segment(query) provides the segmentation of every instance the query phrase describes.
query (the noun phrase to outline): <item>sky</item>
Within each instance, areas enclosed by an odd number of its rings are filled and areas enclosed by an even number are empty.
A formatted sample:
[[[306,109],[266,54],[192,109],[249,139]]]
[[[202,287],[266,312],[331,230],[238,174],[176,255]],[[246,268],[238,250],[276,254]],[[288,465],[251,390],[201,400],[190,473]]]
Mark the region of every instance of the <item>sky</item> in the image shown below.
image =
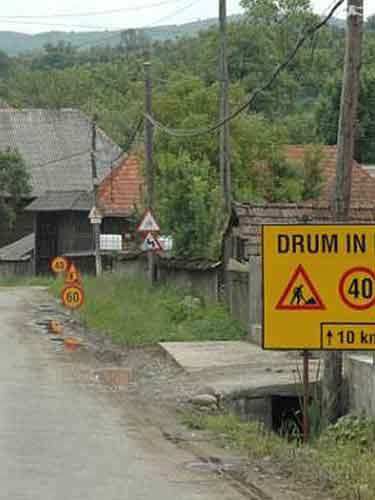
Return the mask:
[[[218,10],[218,0],[109,0],[105,3],[101,0],[80,0],[79,5],[76,0],[65,0],[61,2],[51,2],[51,0],[13,0],[2,6],[0,18],[0,31],[16,31],[26,33],[35,33],[54,30],[65,31],[108,30],[146,27],[169,24],[179,24],[217,16]],[[312,0],[314,10],[318,13],[326,12],[327,8],[334,4],[333,0]],[[240,0],[227,0],[229,14],[241,13]],[[369,3],[374,4],[373,0],[365,0],[365,16],[375,13],[375,6],[370,7]],[[339,17],[344,17],[345,8],[341,7]]]

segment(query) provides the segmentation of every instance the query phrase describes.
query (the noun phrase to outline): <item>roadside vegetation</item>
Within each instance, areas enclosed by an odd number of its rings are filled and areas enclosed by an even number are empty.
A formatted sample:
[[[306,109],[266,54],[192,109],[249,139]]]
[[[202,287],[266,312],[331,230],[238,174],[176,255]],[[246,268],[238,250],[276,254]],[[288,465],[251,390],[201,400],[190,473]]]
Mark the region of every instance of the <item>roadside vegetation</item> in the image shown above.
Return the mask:
[[[77,314],[87,327],[100,331],[110,336],[115,343],[128,346],[152,345],[162,341],[236,340],[245,335],[246,331],[237,321],[232,318],[225,308],[219,305],[206,304],[203,299],[192,295],[189,291],[170,287],[165,285],[159,285],[152,287],[143,275],[125,276],[120,276],[109,274],[100,278],[90,277],[84,277],[85,304]],[[62,285],[61,280],[54,280],[51,289],[55,295],[59,295]]]
[[[252,459],[258,459],[260,467],[264,458],[265,467],[277,468],[277,473],[304,484],[306,488],[310,487],[337,500],[369,500],[375,498],[375,473],[373,467],[373,461],[375,449],[375,422],[364,416],[349,415],[342,418],[335,424],[329,426],[307,446],[302,446],[299,439],[287,440],[274,432],[268,431],[259,421],[243,422],[233,415],[204,415],[194,414],[185,417],[185,423],[191,428],[212,431],[222,445],[227,448],[231,447],[245,454]]]
[[[25,277],[12,275],[10,276],[0,276],[0,287],[3,286],[40,286],[49,287],[53,284],[55,280],[53,278],[45,276],[35,276]]]

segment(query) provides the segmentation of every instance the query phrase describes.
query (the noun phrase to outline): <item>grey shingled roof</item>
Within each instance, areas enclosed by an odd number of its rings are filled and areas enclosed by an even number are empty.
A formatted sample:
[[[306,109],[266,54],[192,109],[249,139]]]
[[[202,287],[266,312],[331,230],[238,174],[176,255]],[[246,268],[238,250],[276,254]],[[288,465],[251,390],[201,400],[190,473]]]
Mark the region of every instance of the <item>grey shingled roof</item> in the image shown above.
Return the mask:
[[[92,191],[90,148],[92,131],[90,121],[86,115],[79,110],[67,109],[60,110],[32,109],[26,110],[0,109],[0,151],[9,148],[17,148],[31,170],[32,186],[32,197],[37,197],[48,191]],[[99,128],[97,134],[97,165],[99,180],[103,179],[110,171],[112,162],[116,161],[121,155],[121,149],[108,138]]]
[[[89,211],[92,207],[94,203],[94,198],[92,193],[81,191],[47,191],[45,194],[40,196],[24,209],[28,211],[38,212],[43,211],[65,211],[69,210],[78,211]]]
[[[34,250],[35,240],[35,234],[33,233],[26,236],[15,242],[4,247],[0,248],[0,261],[7,261],[12,262],[29,260],[31,257]]]

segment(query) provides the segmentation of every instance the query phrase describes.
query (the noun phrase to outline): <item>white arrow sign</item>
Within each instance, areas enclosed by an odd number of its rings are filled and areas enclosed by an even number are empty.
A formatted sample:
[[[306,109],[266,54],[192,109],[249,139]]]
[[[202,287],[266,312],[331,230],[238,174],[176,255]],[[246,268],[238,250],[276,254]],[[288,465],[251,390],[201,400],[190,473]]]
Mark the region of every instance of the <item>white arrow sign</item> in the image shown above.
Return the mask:
[[[148,233],[142,245],[142,250],[146,252],[161,251],[163,250],[157,238],[152,233]]]
[[[137,228],[138,232],[160,232],[160,227],[156,221],[150,209],[148,209],[143,216],[141,221]]]

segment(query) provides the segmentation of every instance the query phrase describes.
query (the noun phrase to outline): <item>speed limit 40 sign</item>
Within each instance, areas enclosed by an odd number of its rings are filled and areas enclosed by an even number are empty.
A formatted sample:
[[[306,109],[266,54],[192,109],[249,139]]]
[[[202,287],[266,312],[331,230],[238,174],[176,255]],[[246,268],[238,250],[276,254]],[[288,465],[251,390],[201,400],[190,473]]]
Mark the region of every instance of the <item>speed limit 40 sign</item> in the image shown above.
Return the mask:
[[[270,225],[263,227],[263,342],[265,349],[352,350],[375,350],[375,226],[362,225]]]
[[[62,291],[61,296],[62,302],[65,307],[72,310],[75,310],[81,307],[84,303],[84,291],[80,286],[72,284],[74,285],[69,285],[64,287]]]

